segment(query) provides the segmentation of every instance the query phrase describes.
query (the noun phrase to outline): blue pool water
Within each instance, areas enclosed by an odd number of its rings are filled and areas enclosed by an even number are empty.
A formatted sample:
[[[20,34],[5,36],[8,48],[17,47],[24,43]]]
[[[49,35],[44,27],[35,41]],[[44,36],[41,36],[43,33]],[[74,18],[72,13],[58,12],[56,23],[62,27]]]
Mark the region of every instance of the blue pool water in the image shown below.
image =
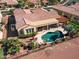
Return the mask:
[[[51,43],[55,41],[57,38],[61,38],[64,37],[63,33],[59,31],[54,31],[56,32],[48,32],[42,36],[43,41],[47,42],[51,42]]]

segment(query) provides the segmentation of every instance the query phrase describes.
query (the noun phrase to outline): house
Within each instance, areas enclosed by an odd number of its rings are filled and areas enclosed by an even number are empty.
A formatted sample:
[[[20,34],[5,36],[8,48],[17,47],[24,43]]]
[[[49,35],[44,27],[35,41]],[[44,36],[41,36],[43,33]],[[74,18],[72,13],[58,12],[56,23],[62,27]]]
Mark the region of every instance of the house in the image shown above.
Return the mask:
[[[48,3],[48,0],[27,0],[30,2],[38,4],[41,2],[46,3]]]
[[[27,35],[31,33],[38,32],[45,30],[48,30],[52,28],[57,27],[57,26],[59,22],[56,18],[60,18],[60,17],[56,11],[55,10],[49,11],[45,10],[42,8],[37,8],[33,10],[27,9],[16,9],[15,8],[14,13],[16,24],[15,25],[18,32],[18,36],[21,37],[27,36]],[[62,21],[62,20],[61,19],[61,21]]]
[[[6,7],[12,7],[18,4],[17,0],[0,0],[0,8],[3,9]]]
[[[16,0],[5,0],[5,1],[8,7],[9,6],[11,6],[9,7],[14,6],[18,4],[18,1]]]
[[[0,0],[0,9],[6,7],[4,6],[5,4],[5,0]]]
[[[56,10],[59,14],[69,19],[70,19],[74,20],[74,18],[76,22],[77,20],[79,23],[79,3],[76,3],[76,4],[68,6],[58,5],[53,5],[52,8]]]
[[[34,6],[35,7],[40,7],[48,4],[48,0],[28,0],[28,2],[32,3]]]
[[[78,2],[79,2],[79,0],[67,0],[67,2],[63,4],[66,6],[69,6],[74,4]]]

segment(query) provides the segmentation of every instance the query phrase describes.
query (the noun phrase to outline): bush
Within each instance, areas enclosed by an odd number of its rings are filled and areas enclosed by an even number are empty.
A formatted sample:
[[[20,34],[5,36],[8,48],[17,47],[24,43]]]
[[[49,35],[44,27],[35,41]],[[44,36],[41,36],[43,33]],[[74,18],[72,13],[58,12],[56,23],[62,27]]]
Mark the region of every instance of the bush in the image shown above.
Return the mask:
[[[18,5],[16,5],[20,8],[24,8],[25,4],[24,0],[18,0]]]
[[[13,55],[18,52],[19,52],[20,48],[19,49],[20,45],[20,44],[18,40],[16,39],[17,40],[9,39],[11,40],[6,40],[2,41],[2,45],[4,52],[4,54],[8,54],[8,53]]]
[[[40,46],[37,42],[33,41],[30,43],[29,43],[27,47],[29,51],[30,50],[35,49],[39,47]]]
[[[28,37],[32,37],[36,35],[38,33],[34,32],[33,33],[29,33],[25,36]]]

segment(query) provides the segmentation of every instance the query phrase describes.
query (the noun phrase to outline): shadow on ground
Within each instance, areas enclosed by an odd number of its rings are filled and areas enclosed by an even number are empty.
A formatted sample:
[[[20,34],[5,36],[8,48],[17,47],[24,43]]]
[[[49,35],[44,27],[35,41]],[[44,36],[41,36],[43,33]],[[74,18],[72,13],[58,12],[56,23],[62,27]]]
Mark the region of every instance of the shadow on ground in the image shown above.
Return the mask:
[[[16,24],[15,18],[12,14],[11,16],[9,16],[8,20],[7,29],[7,33],[8,37],[14,37],[18,36],[18,35],[15,24]],[[11,25],[14,24],[14,31],[11,30]]]

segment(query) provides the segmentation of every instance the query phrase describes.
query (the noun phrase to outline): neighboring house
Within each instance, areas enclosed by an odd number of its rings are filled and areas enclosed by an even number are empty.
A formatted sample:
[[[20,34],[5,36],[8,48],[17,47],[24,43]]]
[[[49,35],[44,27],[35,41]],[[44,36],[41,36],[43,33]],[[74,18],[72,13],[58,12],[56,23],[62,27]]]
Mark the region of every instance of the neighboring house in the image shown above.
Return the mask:
[[[15,6],[19,3],[18,2],[17,0],[5,0],[5,1],[8,7],[9,6],[12,7],[10,6]]]
[[[12,7],[18,4],[17,0],[0,0],[0,8],[3,9],[6,7]]]
[[[47,5],[48,4],[48,0],[28,0],[28,2],[33,3],[35,7],[40,7],[44,5]]]
[[[74,4],[78,2],[79,2],[79,0],[67,0],[67,2],[63,5],[69,6]]]
[[[72,20],[76,19],[74,20],[79,22],[79,3],[76,3],[76,4],[69,6],[57,5],[53,5],[52,8],[56,10],[56,12],[57,10],[59,14],[65,17],[66,17],[71,20],[72,18]]]
[[[16,9],[14,10],[14,14],[16,22],[16,28],[18,32],[19,37],[27,36],[29,33],[38,32],[45,30],[49,30],[49,29],[57,27],[57,26],[60,21],[55,18],[60,18],[60,17],[56,11],[54,10],[48,11],[42,8],[37,8],[33,10],[27,9]],[[63,21],[62,19],[61,21]]]

